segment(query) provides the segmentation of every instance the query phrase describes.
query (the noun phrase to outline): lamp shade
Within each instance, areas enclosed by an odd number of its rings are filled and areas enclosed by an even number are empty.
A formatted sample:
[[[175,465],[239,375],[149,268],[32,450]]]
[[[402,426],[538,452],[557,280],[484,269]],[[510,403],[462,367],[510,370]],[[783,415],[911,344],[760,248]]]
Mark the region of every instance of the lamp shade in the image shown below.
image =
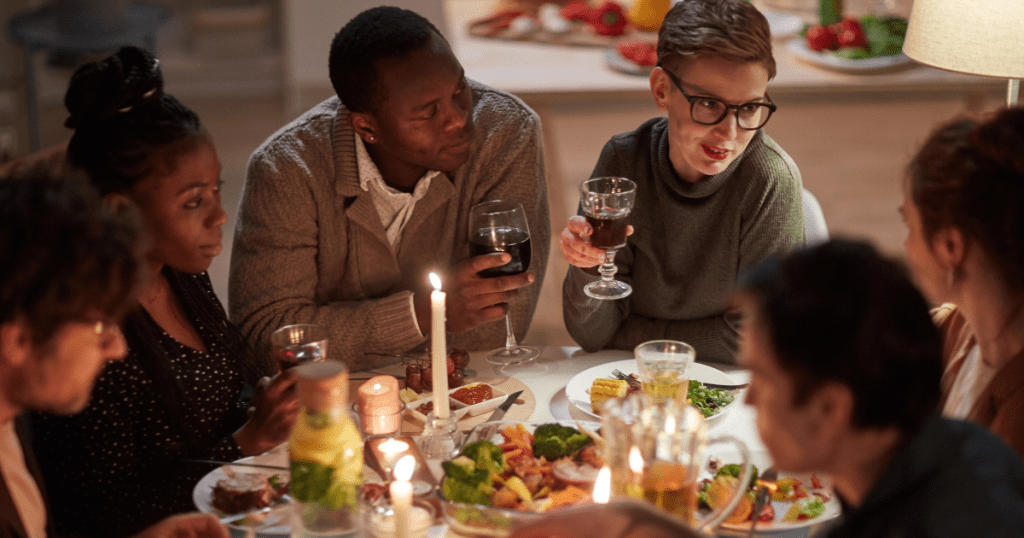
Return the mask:
[[[1024,0],[914,0],[903,50],[906,55],[919,62],[938,68],[970,74],[1012,79],[1024,78]]]

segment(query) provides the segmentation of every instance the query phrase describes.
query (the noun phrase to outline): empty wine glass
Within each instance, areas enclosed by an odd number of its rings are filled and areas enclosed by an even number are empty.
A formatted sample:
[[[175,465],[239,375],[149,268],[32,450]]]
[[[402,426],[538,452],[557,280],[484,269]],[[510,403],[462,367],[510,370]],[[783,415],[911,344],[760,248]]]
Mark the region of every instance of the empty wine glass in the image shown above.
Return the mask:
[[[594,246],[605,250],[605,258],[599,269],[602,279],[585,286],[584,291],[588,296],[596,299],[607,300],[624,298],[631,294],[632,288],[628,284],[614,279],[617,268],[615,264],[615,255],[618,249],[626,245],[628,218],[634,203],[637,185],[629,179],[613,177],[598,177],[586,181],[580,185],[581,203],[586,219],[592,230],[589,242]]]
[[[511,261],[504,265],[482,271],[478,274],[483,277],[494,277],[518,275],[528,270],[532,255],[529,229],[524,211],[520,203],[496,200],[479,203],[471,208],[468,227],[470,252],[473,257],[500,252],[507,252],[511,257]],[[505,319],[507,336],[505,347],[494,350],[487,357],[488,361],[495,364],[508,365],[526,362],[539,356],[539,348],[518,345],[512,328],[511,314],[507,312]]]

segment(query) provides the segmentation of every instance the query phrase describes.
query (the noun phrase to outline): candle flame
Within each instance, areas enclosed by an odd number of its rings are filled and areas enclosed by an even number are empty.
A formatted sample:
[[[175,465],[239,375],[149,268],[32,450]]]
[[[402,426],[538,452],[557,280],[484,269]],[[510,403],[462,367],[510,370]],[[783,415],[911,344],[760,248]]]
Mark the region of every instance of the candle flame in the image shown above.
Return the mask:
[[[402,452],[409,449],[408,443],[392,439],[388,439],[379,445],[379,449],[384,453],[389,455]]]
[[[415,468],[415,458],[411,455],[407,455],[399,459],[394,468],[394,476],[397,481],[409,481]]]
[[[606,466],[601,468],[596,479],[592,495],[594,503],[605,504],[609,501],[610,495],[611,483],[610,469]]]
[[[628,458],[629,468],[635,473],[642,473],[644,464],[643,457],[638,447],[634,446],[630,450]]]
[[[440,277],[432,271],[429,275],[429,279],[434,289],[441,292],[442,287],[442,283]]]
[[[379,391],[382,389],[382,385],[379,383],[375,383],[373,386],[373,390],[375,391]]]

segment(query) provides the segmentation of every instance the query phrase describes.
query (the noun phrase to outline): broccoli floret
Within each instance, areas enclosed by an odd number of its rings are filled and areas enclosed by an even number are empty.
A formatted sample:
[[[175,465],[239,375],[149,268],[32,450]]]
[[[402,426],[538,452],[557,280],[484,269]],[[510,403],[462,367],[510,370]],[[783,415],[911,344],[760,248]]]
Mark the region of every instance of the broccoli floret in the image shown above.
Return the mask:
[[[489,441],[482,440],[471,443],[465,446],[462,451],[462,455],[472,459],[478,469],[483,469],[490,473],[497,473],[501,470],[504,460],[504,456],[502,450],[497,446]]]
[[[486,469],[477,468],[476,464],[473,460],[466,456],[460,456],[452,460],[441,463],[446,475],[446,476],[475,485],[486,482],[490,477],[490,472]]]
[[[565,438],[573,434],[578,433],[575,429],[563,426],[556,423],[550,423],[538,426],[534,432],[535,439],[541,439],[550,437]]]
[[[550,460],[554,460],[566,456],[566,445],[564,441],[557,437],[547,437],[535,441],[533,445],[534,455],[538,457],[542,456]]]
[[[535,430],[533,448],[535,456],[543,456],[550,460],[572,455],[580,449],[593,441],[588,436],[572,428],[555,423],[539,425]]]
[[[573,454],[589,444],[590,444],[594,441],[589,436],[580,432],[578,432],[565,439],[565,443],[567,454]]]
[[[464,481],[449,476],[445,478],[442,486],[444,497],[450,501],[467,504],[476,504],[490,506],[491,502],[489,494],[485,489],[493,489],[489,483],[487,483],[487,488],[483,488],[482,485],[474,485]]]
[[[731,476],[737,478],[739,478],[742,473],[742,465],[738,464],[728,464],[721,467],[715,476]],[[749,487],[753,488],[756,484],[756,481],[759,475],[759,472],[756,466],[751,465],[751,475]]]

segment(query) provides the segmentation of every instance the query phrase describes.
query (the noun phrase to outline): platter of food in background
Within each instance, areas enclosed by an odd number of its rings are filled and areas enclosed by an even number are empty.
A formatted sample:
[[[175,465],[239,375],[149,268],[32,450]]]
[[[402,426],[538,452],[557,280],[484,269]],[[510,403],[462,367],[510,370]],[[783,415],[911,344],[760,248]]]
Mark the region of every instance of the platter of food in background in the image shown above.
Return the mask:
[[[787,49],[800,60],[822,68],[852,73],[866,74],[895,69],[913,64],[913,60],[901,52],[906,33],[907,21],[900,17],[867,15],[858,19],[848,18],[834,24],[809,26],[805,29],[801,38],[788,41]]]

